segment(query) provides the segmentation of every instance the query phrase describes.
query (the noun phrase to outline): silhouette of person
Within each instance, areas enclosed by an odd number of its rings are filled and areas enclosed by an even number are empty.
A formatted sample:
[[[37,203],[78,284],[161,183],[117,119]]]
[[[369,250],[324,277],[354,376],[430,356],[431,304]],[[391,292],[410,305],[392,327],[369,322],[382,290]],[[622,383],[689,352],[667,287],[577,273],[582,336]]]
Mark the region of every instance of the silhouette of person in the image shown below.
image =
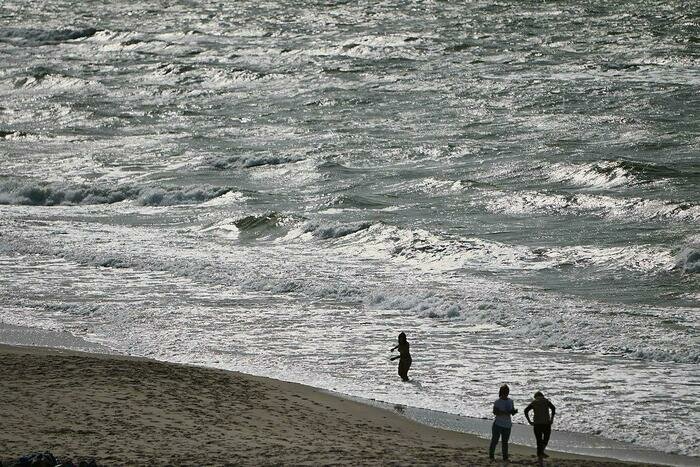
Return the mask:
[[[512,424],[511,416],[517,413],[512,400],[508,398],[509,392],[509,387],[504,384],[499,388],[499,398],[494,403],[493,408],[493,412],[495,416],[494,422],[492,426],[492,437],[489,449],[489,458],[494,461],[495,448],[499,441],[499,436],[502,440],[502,455],[504,461],[508,461],[508,441],[510,436]]]
[[[391,361],[399,359],[398,372],[403,381],[408,381],[409,379],[407,375],[412,363],[412,359],[409,350],[409,345],[405,333],[401,332],[398,336],[398,344],[391,349],[392,352],[398,348],[399,355],[390,358]]]
[[[544,452],[549,440],[551,432],[551,428],[556,411],[555,406],[544,396],[542,392],[538,391],[534,394],[534,400],[524,409],[524,414],[529,424],[533,426],[535,436],[537,445],[537,455],[540,460],[543,458],[548,457]],[[531,410],[534,412],[533,420],[530,419],[529,414]]]

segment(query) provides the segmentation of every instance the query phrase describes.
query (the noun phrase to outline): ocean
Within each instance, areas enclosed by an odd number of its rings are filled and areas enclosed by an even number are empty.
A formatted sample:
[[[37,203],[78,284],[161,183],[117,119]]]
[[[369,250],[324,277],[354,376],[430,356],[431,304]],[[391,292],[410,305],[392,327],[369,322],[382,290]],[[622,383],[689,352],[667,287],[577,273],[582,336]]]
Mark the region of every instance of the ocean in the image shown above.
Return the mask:
[[[700,11],[694,2],[641,0],[620,2],[434,1],[51,2],[4,0],[0,14],[0,323],[65,333],[122,353],[234,370],[313,385],[345,394],[473,417],[489,418],[500,385],[506,382],[520,411],[541,389],[557,406],[556,429],[598,435],[665,452],[700,456],[700,132]],[[389,357],[400,331],[407,333],[413,359],[410,383],[402,384]]]

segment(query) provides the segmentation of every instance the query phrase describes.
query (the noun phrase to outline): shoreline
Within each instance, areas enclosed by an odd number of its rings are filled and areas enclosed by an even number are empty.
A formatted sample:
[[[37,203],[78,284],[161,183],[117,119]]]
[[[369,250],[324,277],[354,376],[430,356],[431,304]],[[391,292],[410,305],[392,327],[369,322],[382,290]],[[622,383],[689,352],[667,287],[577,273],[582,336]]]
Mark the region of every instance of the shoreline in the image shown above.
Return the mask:
[[[552,436],[549,442],[547,452],[554,452],[587,456],[602,459],[612,459],[617,461],[648,464],[691,467],[697,466],[700,460],[692,457],[664,452],[599,436],[560,430],[552,430]],[[492,420],[463,416],[451,413],[349,396],[342,394],[335,394],[339,397],[345,397],[388,410],[427,426],[474,435],[489,443]],[[510,443],[534,449],[536,448],[531,426],[513,422]]]
[[[303,392],[303,398],[319,406],[349,409],[350,418],[371,414],[373,421],[390,421],[390,426],[401,426],[411,434],[416,444],[427,449],[437,440],[448,440],[447,444],[439,442],[442,450],[465,451],[470,465],[490,465],[486,452],[489,440],[491,420],[466,417],[448,413],[360,398],[300,384],[232,371],[189,364],[163,362],[147,358],[120,355],[101,345],[88,342],[69,333],[58,333],[0,323],[0,342],[11,342],[7,344],[0,343],[0,367],[4,374],[11,374],[6,367],[8,357],[13,356],[19,362],[30,359],[37,368],[57,366],[65,372],[74,366],[65,361],[65,357],[81,360],[90,369],[102,366],[112,368],[123,363],[137,374],[143,372],[142,366],[153,366],[169,373],[201,372],[205,379],[224,374],[243,385],[262,385],[265,393],[284,402],[290,400],[289,393]],[[585,465],[607,463],[611,465],[647,464],[668,465],[697,465],[696,459],[687,456],[673,455],[599,437],[554,430],[548,451],[552,457],[547,464],[566,465]],[[510,445],[511,457],[532,464],[536,463],[534,441],[530,426],[515,424]],[[142,400],[137,403],[102,386],[99,390],[102,398],[112,398],[120,404],[135,405],[135,411],[147,411],[149,405]],[[419,458],[392,459],[389,452],[382,451],[382,456],[365,462],[423,463]],[[0,450],[0,460],[6,460],[33,452],[49,449],[38,445],[26,452],[7,452]],[[116,408],[114,413],[108,412],[101,414],[119,425],[120,409]],[[31,395],[26,388],[17,387],[28,395],[30,401],[42,397],[41,390]],[[288,406],[285,416],[293,419],[301,415]],[[379,431],[382,437],[394,432],[383,424]],[[77,385],[73,395],[80,394],[91,389]],[[4,401],[0,403],[0,414],[9,412],[10,408],[2,406],[8,402]],[[339,459],[325,458],[321,463],[342,463]],[[8,445],[7,433],[0,436],[1,445]],[[304,463],[300,458],[294,458],[280,463]],[[116,387],[125,382],[115,377],[111,384]],[[150,375],[151,383],[164,383],[156,376]],[[252,436],[260,427],[253,425],[249,429]],[[337,446],[329,449],[329,453],[339,451]],[[50,390],[55,386],[48,383],[44,390]],[[321,418],[328,418],[332,414],[324,413]],[[455,459],[444,462],[460,464]],[[72,429],[64,426],[57,431]],[[137,390],[131,395],[139,396]],[[11,384],[10,380],[1,385]],[[76,451],[73,455],[83,455]]]
[[[7,460],[34,452],[50,451],[59,458],[93,457],[99,465],[131,464],[174,465],[269,464],[338,464],[361,465],[388,464],[490,465],[486,452],[487,442],[473,435],[433,428],[369,405],[338,397],[309,386],[229,371],[182,364],[166,363],[144,358],[56,349],[0,345],[0,367],[5,377],[0,383],[3,393],[11,395],[0,402],[6,429],[0,433],[0,459]],[[550,452],[551,458],[558,465],[630,465],[609,459]],[[510,449],[513,462],[535,463],[534,449],[512,444]]]

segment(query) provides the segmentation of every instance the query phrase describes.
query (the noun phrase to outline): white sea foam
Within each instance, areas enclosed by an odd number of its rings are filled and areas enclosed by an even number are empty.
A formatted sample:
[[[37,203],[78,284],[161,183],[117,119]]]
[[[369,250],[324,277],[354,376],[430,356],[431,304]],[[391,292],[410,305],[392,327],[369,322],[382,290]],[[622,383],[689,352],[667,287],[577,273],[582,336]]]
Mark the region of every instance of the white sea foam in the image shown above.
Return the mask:
[[[597,188],[603,188],[607,189],[617,187],[634,185],[640,182],[637,177],[618,162],[610,161],[603,161],[584,165],[560,164],[555,164],[548,168],[548,177],[555,182],[568,182],[576,185]]]
[[[406,59],[420,59],[422,52],[415,47],[417,40],[414,40],[410,37],[398,35],[380,35],[375,36],[368,36],[358,37],[347,40],[334,51],[334,55],[345,55],[353,57],[368,59],[403,58]]]
[[[158,239],[158,230],[143,233],[157,236],[134,250],[134,242],[126,239],[123,245],[102,246],[97,241],[78,250],[71,249],[68,236],[50,246],[45,244],[44,236],[9,243],[15,252],[34,254],[40,251],[82,263],[114,270],[126,269],[137,278],[142,274],[136,271],[163,271],[212,284],[245,286],[251,290],[268,290],[277,293],[300,293],[326,299],[359,300],[371,308],[401,311],[417,317],[455,319],[474,325],[496,323],[503,327],[501,332],[528,340],[545,347],[603,352],[639,359],[693,363],[700,361],[700,353],[693,347],[687,347],[677,338],[683,331],[679,319],[676,326],[665,328],[659,317],[665,314],[664,310],[638,310],[628,313],[591,303],[543,294],[531,295],[528,308],[515,306],[522,291],[487,281],[455,276],[453,287],[452,295],[444,295],[426,288],[402,273],[414,285],[406,289],[397,283],[390,287],[384,282],[373,285],[353,280],[341,287],[338,280],[326,281],[320,280],[333,269],[324,268],[312,276],[265,276],[254,272],[260,265],[236,261],[233,255],[218,249],[191,253],[187,250],[161,250],[159,246],[166,238]],[[312,251],[314,263],[327,257],[305,247],[288,257],[286,266],[295,272]],[[234,223],[219,223],[200,232],[224,231],[233,233],[242,230],[241,220]],[[650,342],[649,331],[660,327],[665,329]],[[685,326],[694,326],[691,313]],[[255,228],[252,221],[246,221],[246,229]],[[93,233],[104,236],[104,230]],[[375,269],[376,276],[382,269]]]
[[[87,80],[60,74],[47,74],[45,75],[33,75],[17,78],[13,82],[14,88],[26,89],[30,89],[34,92],[47,91],[55,92],[56,91],[62,91],[74,89],[80,89],[85,91],[91,87],[98,87],[100,83],[92,82]]]
[[[518,245],[511,245],[475,238],[443,238],[423,230],[409,230],[381,224],[375,224],[346,239],[348,243],[341,243],[337,247],[341,250],[378,259],[389,259],[409,263],[420,269],[434,271],[447,271],[466,268],[495,271],[512,270],[537,270],[557,268],[562,266],[589,267],[593,266],[613,270],[623,269],[650,272],[659,272],[671,270],[674,264],[674,255],[668,248],[639,245],[607,248],[588,245],[569,247],[532,248]]]
[[[199,230],[199,232],[203,234],[210,233],[216,233],[230,239],[236,239],[240,237],[240,231],[238,227],[233,223],[228,222],[224,221],[208,227]]]
[[[492,211],[518,215],[533,213],[561,215],[587,215],[617,219],[670,220],[680,222],[694,222],[700,220],[700,205],[656,199],[646,199],[634,197],[620,198],[605,195],[587,194],[563,194],[555,192],[529,191],[507,192],[485,192],[486,208]]]
[[[219,196],[211,199],[207,201],[203,202],[198,205],[203,208],[215,206],[223,206],[227,205],[238,204],[246,200],[247,197],[244,193],[231,190]]]
[[[413,188],[426,193],[436,194],[461,192],[468,188],[469,182],[461,180],[438,179],[433,177],[429,177],[422,180],[413,187]]]

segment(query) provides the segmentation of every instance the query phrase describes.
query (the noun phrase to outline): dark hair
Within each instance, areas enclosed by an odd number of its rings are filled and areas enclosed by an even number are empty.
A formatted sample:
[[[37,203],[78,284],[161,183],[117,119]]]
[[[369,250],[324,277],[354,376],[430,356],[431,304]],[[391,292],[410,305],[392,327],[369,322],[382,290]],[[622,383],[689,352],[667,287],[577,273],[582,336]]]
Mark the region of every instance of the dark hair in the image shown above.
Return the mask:
[[[406,334],[403,332],[401,332],[398,337],[398,342],[402,344],[407,342]]]
[[[503,398],[508,396],[509,394],[509,388],[507,384],[504,384],[500,387],[499,392],[499,398]]]
[[[534,398],[538,398],[540,397],[544,398],[544,396],[542,392],[540,391],[538,391],[534,393]]]

